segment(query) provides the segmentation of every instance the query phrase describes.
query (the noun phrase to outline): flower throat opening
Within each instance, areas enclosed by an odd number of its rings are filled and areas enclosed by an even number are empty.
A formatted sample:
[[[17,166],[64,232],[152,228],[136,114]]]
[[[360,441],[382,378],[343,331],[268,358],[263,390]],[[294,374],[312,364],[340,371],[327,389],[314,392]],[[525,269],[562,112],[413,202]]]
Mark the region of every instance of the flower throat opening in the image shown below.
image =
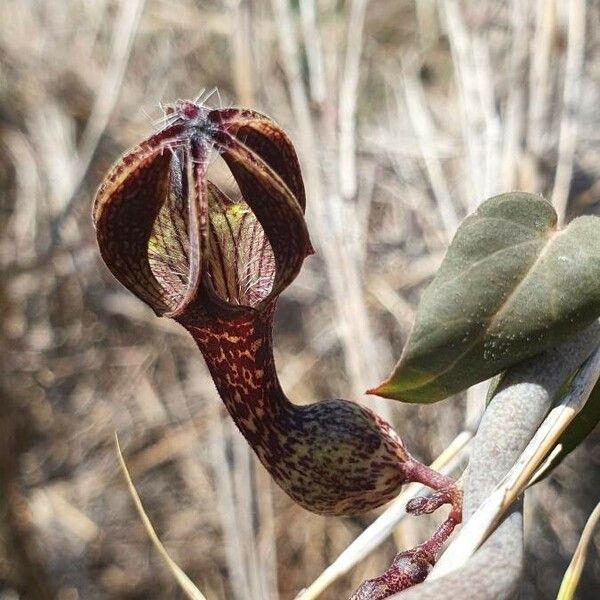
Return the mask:
[[[204,271],[201,280],[212,287],[216,295],[227,304],[254,307],[267,297],[272,289],[276,270],[274,253],[262,227],[248,205],[243,199],[240,190],[221,158],[217,155],[209,166],[209,177],[202,188],[205,195],[203,204],[208,215],[206,256],[200,257]],[[199,252],[198,248],[191,248],[189,232],[190,198],[183,154],[174,150],[170,166],[168,187],[165,199],[152,226],[152,232],[148,242],[148,261],[152,272],[162,289],[165,303],[174,309],[180,305],[184,298],[190,281],[191,252]]]

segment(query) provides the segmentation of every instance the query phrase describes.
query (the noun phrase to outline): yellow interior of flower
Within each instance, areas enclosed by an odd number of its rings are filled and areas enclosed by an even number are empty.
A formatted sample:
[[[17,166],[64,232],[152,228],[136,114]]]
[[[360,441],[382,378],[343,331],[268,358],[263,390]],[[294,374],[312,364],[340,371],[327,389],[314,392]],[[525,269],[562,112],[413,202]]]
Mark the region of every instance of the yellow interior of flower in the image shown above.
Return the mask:
[[[206,194],[209,227],[208,236],[208,254],[204,262],[209,282],[220,299],[233,305],[256,306],[271,292],[275,275],[275,261],[273,251],[258,220],[231,181],[227,182],[232,189],[231,197],[223,192],[213,182],[207,181]],[[190,253],[198,250],[190,247],[189,224],[189,196],[185,179],[176,157],[171,169],[168,194],[154,222],[148,244],[148,261],[153,274],[163,290],[166,304],[176,309],[184,299],[190,279]]]

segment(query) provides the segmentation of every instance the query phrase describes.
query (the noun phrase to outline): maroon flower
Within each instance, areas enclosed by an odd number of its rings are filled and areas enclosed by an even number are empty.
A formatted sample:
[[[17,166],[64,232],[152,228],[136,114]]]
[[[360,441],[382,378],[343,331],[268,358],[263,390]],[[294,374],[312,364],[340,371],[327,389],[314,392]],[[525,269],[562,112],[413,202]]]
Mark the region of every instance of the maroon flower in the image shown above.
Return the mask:
[[[298,159],[289,138],[270,118],[244,109],[208,110],[189,101],[179,101],[168,111],[166,125],[123,156],[106,177],[97,194],[93,214],[101,256],[117,279],[159,315],[174,318],[191,333],[204,357],[217,388],[231,416],[275,481],[297,502],[314,513],[346,515],[364,512],[393,499],[404,482],[419,481],[439,491],[431,502],[414,502],[413,512],[430,512],[445,502],[454,505],[452,514],[432,540],[412,551],[406,551],[384,576],[365,584],[377,599],[423,578],[441,543],[460,519],[460,496],[450,480],[413,459],[391,426],[367,408],[340,398],[301,406],[289,402],[280,385],[273,360],[272,321],[278,295],[292,282],[312,249],[304,217],[305,195]],[[233,200],[206,177],[211,151],[220,153],[237,183],[241,197]]]
[[[222,314],[238,313],[241,306],[263,311],[296,276],[304,259],[312,250],[304,217],[305,199],[303,182],[293,146],[283,131],[264,115],[244,109],[207,110],[190,102],[180,100],[169,111],[167,125],[123,156],[106,177],[97,194],[93,214],[101,254],[114,276],[133,293],[152,307],[158,315],[182,319],[189,310]],[[241,191],[242,199],[232,200],[206,177],[212,151],[218,151],[229,167]]]

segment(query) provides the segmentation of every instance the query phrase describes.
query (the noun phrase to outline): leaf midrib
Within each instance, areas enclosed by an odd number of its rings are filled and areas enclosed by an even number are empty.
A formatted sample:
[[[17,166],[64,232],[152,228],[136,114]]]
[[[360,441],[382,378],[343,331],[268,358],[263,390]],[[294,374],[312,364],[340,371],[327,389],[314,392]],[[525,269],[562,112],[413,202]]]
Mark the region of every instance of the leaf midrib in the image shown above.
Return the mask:
[[[402,391],[410,391],[420,388],[424,385],[437,381],[444,375],[453,369],[456,365],[462,359],[481,342],[497,320],[500,313],[506,311],[515,295],[525,282],[535,270],[539,263],[550,247],[560,234],[564,233],[567,229],[566,228],[560,231],[554,230],[551,231],[551,236],[547,237],[547,242],[529,268],[524,276],[516,285],[496,312],[483,322],[490,320],[480,332],[461,354],[444,369],[430,378],[424,381],[420,381],[419,384],[405,389]],[[509,247],[514,248],[524,244],[525,242]],[[529,240],[530,243],[535,240]]]
[[[448,280],[441,283],[437,290],[444,289],[448,284],[452,283],[458,279],[465,276],[473,269],[483,264],[494,257],[503,252],[517,248],[531,243],[538,242],[544,237],[539,235],[538,237],[526,240],[513,245],[503,247],[486,256],[469,266],[467,270]],[[530,228],[522,224],[498,217],[482,217],[478,224],[479,225],[483,221],[499,221],[520,227],[529,231],[539,231],[533,228]]]

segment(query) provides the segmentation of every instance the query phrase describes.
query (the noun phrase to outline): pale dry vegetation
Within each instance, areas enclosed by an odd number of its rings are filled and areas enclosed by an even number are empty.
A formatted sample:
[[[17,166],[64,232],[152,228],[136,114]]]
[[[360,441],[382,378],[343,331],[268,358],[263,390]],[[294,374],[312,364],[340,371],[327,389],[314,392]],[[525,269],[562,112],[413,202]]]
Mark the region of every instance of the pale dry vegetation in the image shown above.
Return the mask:
[[[210,599],[259,600],[289,599],[310,582],[373,520],[325,518],[306,513],[274,486],[226,415],[201,359],[183,329],[156,317],[113,280],[98,257],[90,216],[91,200],[102,176],[123,150],[148,134],[161,115],[160,104],[215,88],[208,105],[244,104],[268,113],[290,133],[300,155],[308,190],[308,219],[317,252],[281,299],[276,335],[277,362],[284,388],[297,403],[338,396],[367,401],[362,391],[386,377],[406,340],[419,294],[434,272],[460,219],[486,197],[514,189],[544,193],[567,217],[600,209],[600,10],[598,1],[332,1],[64,0],[4,0],[0,5],[0,351],[0,600],[181,598],[137,519],[116,462],[112,438],[116,429],[145,506],[170,553]],[[528,552],[525,598],[550,598],[556,590],[586,517],[598,499],[600,454],[597,433],[528,498]],[[479,412],[481,389],[468,396],[424,408],[379,401],[376,408],[393,419],[411,451],[428,462]],[[322,596],[339,599],[386,566],[396,548],[392,539]],[[599,534],[594,539],[579,598],[594,598],[600,583]],[[424,539],[434,524],[428,519],[403,521],[394,541],[404,548]]]

